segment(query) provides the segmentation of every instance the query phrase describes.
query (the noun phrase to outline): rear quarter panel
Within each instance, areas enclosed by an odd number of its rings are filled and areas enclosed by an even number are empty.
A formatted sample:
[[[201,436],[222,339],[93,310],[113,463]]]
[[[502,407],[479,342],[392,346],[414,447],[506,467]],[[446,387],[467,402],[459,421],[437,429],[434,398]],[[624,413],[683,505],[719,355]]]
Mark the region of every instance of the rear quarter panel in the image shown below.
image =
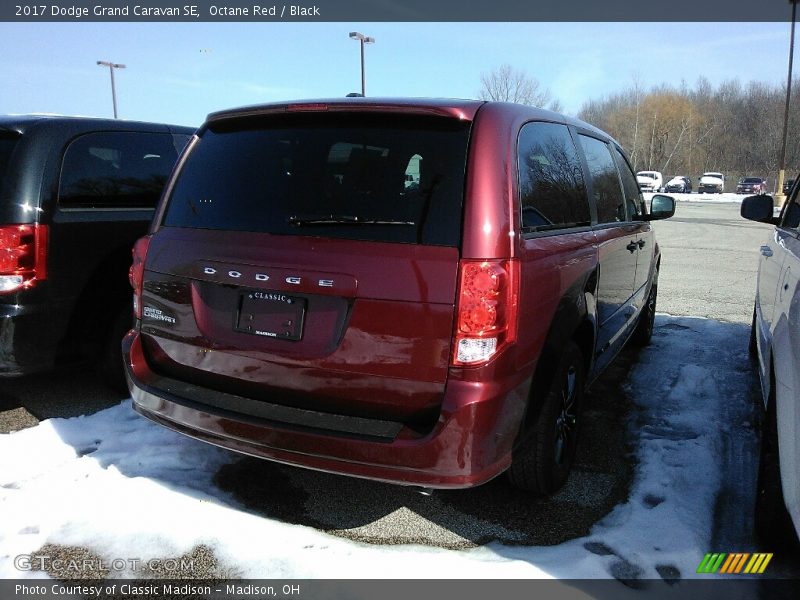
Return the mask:
[[[594,312],[594,306],[587,306],[585,292],[588,278],[596,269],[598,257],[594,234],[591,230],[523,239],[520,252],[521,272],[518,347],[519,345],[518,365],[533,364],[548,342],[557,346],[556,351],[574,334],[576,328],[586,316]]]
[[[520,263],[520,282],[517,339],[510,362],[517,369],[532,373],[546,344],[558,346],[569,338],[587,314],[594,312],[594,307],[586,306],[585,285],[596,268],[598,258],[596,236],[590,229],[554,232],[523,238],[519,232],[520,210],[518,198],[517,145],[520,129],[527,123],[535,121],[566,122],[555,115],[521,106],[490,102],[479,110],[473,127],[465,197],[464,234],[462,256],[466,258],[517,258]]]

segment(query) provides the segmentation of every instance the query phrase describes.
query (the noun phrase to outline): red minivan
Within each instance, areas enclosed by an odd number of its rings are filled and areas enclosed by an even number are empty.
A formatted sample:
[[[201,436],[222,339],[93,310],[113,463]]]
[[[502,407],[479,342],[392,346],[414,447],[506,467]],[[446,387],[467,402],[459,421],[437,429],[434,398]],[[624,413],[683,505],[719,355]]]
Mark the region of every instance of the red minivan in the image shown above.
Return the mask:
[[[539,494],[551,493],[564,483],[574,456],[585,389],[630,338],[645,344],[652,333],[660,255],[649,221],[674,214],[674,199],[656,194],[647,212],[634,175],[618,143],[584,122],[527,106],[480,101],[351,98],[263,105],[213,113],[189,144],[167,186],[149,235],[137,241],[130,276],[137,324],[122,343],[134,409],[158,423],[201,440],[250,455],[314,469],[427,488],[462,488],[481,484],[506,471],[515,485]]]

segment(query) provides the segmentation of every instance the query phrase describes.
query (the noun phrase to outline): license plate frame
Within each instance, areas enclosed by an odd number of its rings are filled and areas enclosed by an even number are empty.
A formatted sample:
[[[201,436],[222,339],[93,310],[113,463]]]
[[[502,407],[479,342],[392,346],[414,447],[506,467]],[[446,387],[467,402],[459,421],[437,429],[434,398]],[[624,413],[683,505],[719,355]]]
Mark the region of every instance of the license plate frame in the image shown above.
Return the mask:
[[[294,341],[301,341],[303,334],[307,302],[305,298],[290,295],[282,292],[258,290],[245,292],[240,294],[234,319],[234,330],[240,332],[267,338]]]

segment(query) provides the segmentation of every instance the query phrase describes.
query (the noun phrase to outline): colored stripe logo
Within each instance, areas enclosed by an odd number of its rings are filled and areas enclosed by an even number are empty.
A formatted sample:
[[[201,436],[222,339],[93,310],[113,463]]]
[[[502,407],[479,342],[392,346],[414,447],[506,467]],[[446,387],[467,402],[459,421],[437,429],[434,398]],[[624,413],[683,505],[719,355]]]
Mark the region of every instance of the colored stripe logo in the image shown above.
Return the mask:
[[[697,573],[712,574],[763,574],[767,566],[773,557],[773,553],[707,553],[701,562],[697,569]]]

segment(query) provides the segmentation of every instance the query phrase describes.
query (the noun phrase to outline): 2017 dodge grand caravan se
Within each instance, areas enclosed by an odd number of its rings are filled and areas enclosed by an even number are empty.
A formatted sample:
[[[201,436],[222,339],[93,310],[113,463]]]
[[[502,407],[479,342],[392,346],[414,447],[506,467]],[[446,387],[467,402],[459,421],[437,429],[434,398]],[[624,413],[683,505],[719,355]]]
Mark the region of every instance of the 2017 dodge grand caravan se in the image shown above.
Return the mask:
[[[161,124],[78,117],[20,115],[0,117],[0,377],[21,375],[46,370],[60,363],[95,359],[109,383],[125,388],[119,344],[131,324],[131,292],[126,278],[132,244],[147,231],[156,204],[174,164],[194,129]]]
[[[660,255],[649,221],[673,215],[674,199],[657,194],[647,215],[635,177],[619,145],[606,134],[582,122],[531,107],[474,101],[356,99],[257,106],[212,114],[187,148],[166,190],[149,235],[136,243],[130,277],[134,289],[136,325],[123,342],[126,369],[136,411],[164,425],[207,442],[259,457],[310,468],[422,487],[456,488],[478,485],[507,470],[514,485],[544,495],[564,483],[575,451],[585,387],[611,360],[630,337],[645,343],[652,333]]]

